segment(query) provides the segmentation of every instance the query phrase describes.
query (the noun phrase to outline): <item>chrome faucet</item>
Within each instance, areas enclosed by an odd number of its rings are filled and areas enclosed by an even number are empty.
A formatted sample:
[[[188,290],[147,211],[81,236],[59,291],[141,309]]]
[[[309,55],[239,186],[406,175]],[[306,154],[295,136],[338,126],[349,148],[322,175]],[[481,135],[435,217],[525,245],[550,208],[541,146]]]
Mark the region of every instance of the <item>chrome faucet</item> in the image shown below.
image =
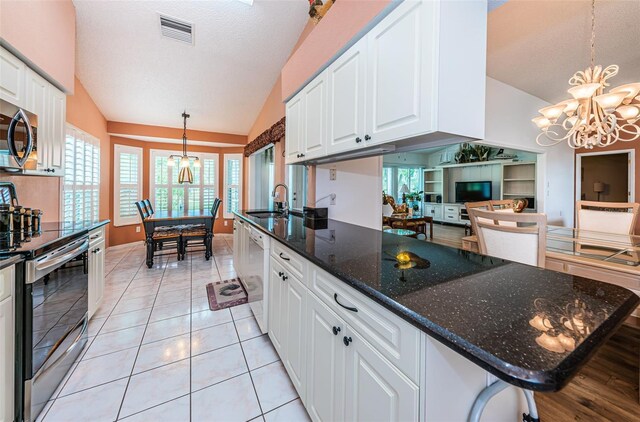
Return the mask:
[[[272,198],[274,198],[274,203],[276,207],[276,211],[282,212],[286,217],[289,213],[289,206],[287,201],[288,197],[288,188],[286,184],[282,183],[278,183],[274,188],[272,194]],[[276,192],[277,188],[282,186],[285,190],[285,194],[284,201],[277,201],[275,200],[276,196]]]

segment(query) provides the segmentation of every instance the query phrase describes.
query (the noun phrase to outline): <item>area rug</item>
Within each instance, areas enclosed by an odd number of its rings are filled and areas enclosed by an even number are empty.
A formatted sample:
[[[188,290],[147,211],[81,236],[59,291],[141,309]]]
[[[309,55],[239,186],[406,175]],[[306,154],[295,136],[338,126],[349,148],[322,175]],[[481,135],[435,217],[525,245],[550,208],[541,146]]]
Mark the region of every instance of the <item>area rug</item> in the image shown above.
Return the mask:
[[[214,311],[242,304],[247,303],[247,294],[238,278],[235,278],[213,283],[206,284],[206,286],[210,310]]]

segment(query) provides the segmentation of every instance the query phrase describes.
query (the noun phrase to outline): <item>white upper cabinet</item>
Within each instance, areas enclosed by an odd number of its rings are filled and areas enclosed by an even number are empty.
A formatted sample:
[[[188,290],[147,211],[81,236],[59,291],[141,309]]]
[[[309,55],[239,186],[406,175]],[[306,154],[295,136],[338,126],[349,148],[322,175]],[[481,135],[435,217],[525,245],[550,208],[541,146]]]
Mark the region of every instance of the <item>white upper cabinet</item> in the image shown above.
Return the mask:
[[[0,98],[20,107],[26,107],[25,73],[26,65],[0,46]]]
[[[50,90],[48,114],[47,115],[49,135],[48,143],[46,144],[48,164],[48,168],[54,175],[63,176],[64,172],[65,131],[66,111],[66,95],[51,85]]]
[[[351,150],[363,143],[365,130],[365,93],[366,71],[366,38],[363,38],[335,61],[328,69],[329,103],[327,156],[346,151]]]
[[[44,118],[49,107],[49,83],[43,78],[35,72],[27,68],[26,75],[26,101],[25,108],[38,116],[38,132],[37,137],[38,141],[37,150],[37,169],[46,168],[46,159],[45,154],[48,148],[43,148],[49,136],[48,128]]]
[[[302,147],[302,156],[303,160],[319,157],[326,155],[326,137],[327,129],[326,125],[327,117],[327,72],[323,72],[304,88],[304,116],[303,131],[304,135],[301,141]]]
[[[367,126],[368,144],[379,144],[432,130],[430,108],[433,92],[431,82],[433,55],[433,37],[430,33],[434,23],[433,18],[434,2],[419,2],[408,0],[368,33],[368,77]]]
[[[302,91],[286,103],[286,109],[285,145],[286,161],[287,164],[301,160],[302,148],[302,141],[304,134],[304,92]]]
[[[304,93],[327,72],[328,98],[326,130],[321,130],[322,116],[316,114],[313,128],[302,132],[306,135],[291,142],[308,143],[314,147],[311,155],[306,154],[304,147],[287,156],[287,163],[302,162],[329,156],[339,159],[343,153],[384,144],[407,145],[426,145],[430,142],[444,139],[456,144],[462,139],[482,139],[484,135],[486,66],[486,32],[487,2],[482,0],[404,0],[366,33],[287,103],[287,125],[310,124],[309,118],[300,124],[295,104],[290,108],[290,103],[306,99]],[[319,138],[325,132],[325,147]],[[320,113],[321,107],[308,107]],[[310,135],[314,137],[312,141],[305,137]],[[290,133],[296,133],[297,126]]]

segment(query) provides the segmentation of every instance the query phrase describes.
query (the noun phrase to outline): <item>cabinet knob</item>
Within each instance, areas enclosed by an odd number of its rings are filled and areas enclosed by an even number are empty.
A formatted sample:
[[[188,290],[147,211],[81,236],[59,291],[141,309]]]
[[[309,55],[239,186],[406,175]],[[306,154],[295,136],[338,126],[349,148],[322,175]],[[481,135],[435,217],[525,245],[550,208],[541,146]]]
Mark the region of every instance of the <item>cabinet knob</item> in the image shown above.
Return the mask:
[[[100,248],[98,248],[94,251],[96,251],[96,253],[100,251]]]
[[[359,137],[358,136],[355,140],[356,143],[358,143],[362,142],[362,139]]]
[[[350,346],[348,345],[352,342],[352,338],[350,337],[344,336],[343,339],[343,344],[344,342],[345,346]]]
[[[282,272],[278,272],[279,277],[283,277],[284,275],[284,273]]]
[[[301,155],[300,153],[300,158],[304,157],[305,155],[303,152]]]
[[[288,278],[288,276],[284,275],[282,277],[283,282],[284,280],[285,282]]]
[[[300,154],[298,154],[297,153],[296,158],[300,158]]]
[[[334,335],[338,335],[338,334],[341,330],[341,328],[339,327],[333,326],[332,330]]]
[[[365,135],[365,140],[370,140],[371,139],[371,135],[370,137],[367,133],[367,135]]]

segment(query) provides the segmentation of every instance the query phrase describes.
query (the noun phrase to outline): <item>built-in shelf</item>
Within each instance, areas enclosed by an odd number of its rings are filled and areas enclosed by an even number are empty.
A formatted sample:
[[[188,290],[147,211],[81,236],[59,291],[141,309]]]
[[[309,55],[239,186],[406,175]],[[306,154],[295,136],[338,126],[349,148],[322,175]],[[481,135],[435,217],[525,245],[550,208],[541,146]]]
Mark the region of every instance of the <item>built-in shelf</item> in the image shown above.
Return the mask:
[[[534,182],[535,180],[536,179],[520,178],[514,178],[512,179],[504,179],[505,182],[525,181],[529,181]]]
[[[504,193],[503,196],[513,196],[530,197],[535,197],[535,194],[533,193]]]

